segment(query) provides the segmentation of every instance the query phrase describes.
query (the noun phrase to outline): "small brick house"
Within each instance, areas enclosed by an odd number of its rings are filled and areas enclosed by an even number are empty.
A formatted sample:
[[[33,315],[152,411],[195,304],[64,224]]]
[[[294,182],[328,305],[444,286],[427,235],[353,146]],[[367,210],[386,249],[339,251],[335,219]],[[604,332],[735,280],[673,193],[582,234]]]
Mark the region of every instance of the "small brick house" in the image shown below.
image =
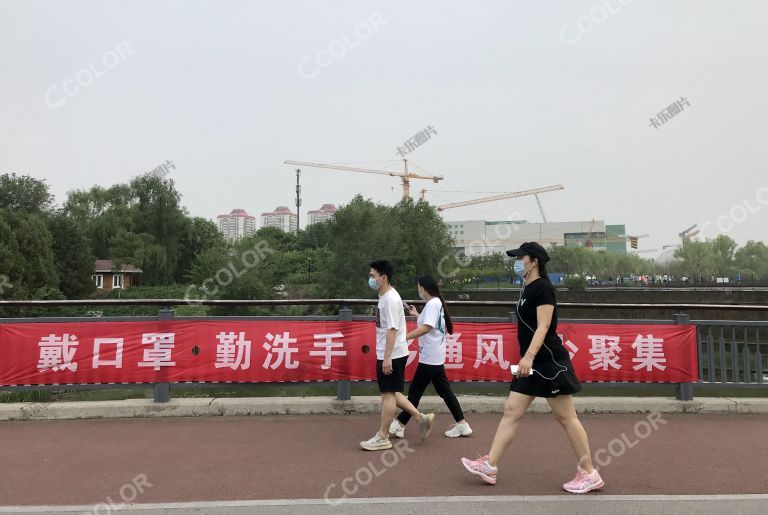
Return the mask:
[[[135,275],[142,273],[142,270],[130,264],[122,264],[119,270],[117,270],[112,260],[95,260],[95,272],[92,278],[96,286],[97,290],[109,291],[113,289],[125,289],[129,288],[135,284]]]

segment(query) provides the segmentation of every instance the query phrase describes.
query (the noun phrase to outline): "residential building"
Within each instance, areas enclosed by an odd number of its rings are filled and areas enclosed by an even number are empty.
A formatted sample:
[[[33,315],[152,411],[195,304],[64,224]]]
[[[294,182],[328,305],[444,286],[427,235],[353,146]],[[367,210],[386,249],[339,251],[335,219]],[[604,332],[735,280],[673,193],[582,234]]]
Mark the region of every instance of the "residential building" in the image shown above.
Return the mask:
[[[261,222],[262,227],[276,227],[286,232],[297,232],[298,224],[298,216],[285,206],[279,206],[272,212],[266,212],[261,214]]]
[[[233,209],[230,214],[220,215],[216,218],[219,230],[224,237],[231,241],[237,240],[254,235],[257,229],[256,224],[256,217],[250,215],[243,209]]]
[[[327,221],[336,213],[337,209],[333,204],[323,204],[321,208],[317,210],[312,210],[307,213],[307,226],[317,223]]]

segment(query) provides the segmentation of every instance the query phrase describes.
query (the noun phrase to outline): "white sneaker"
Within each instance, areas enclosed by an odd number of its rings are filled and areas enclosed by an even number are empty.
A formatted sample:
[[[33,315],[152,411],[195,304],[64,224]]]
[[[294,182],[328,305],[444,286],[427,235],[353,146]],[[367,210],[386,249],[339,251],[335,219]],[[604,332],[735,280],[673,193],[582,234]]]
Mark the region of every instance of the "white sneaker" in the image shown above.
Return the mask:
[[[451,429],[445,432],[446,437],[454,438],[468,436],[472,434],[472,430],[468,423],[464,422],[455,424]]]
[[[426,440],[432,429],[434,423],[435,417],[435,413],[427,414],[422,413],[420,423],[420,435],[422,441]]]
[[[400,438],[404,438],[404,431],[405,427],[400,424],[399,420],[394,419],[389,428],[389,433],[390,437],[395,436],[393,437]]]
[[[372,451],[385,450],[393,448],[391,442],[387,439],[382,438],[377,432],[373,437],[366,441],[360,442],[360,446],[365,450]]]

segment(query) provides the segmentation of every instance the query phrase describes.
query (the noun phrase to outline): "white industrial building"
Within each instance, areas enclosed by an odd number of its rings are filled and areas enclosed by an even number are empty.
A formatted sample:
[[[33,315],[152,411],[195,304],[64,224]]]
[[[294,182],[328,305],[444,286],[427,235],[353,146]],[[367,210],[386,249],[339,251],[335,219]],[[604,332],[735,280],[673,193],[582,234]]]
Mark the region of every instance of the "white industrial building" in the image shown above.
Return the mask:
[[[621,254],[626,253],[626,237],[623,225],[606,225],[605,221],[595,220],[564,222],[530,223],[524,220],[502,221],[467,220],[463,221],[446,221],[451,236],[454,240],[456,249],[467,256],[502,253],[509,249],[517,248],[524,242],[536,241],[547,247],[554,245],[563,246],[584,246],[599,250],[606,250]]]

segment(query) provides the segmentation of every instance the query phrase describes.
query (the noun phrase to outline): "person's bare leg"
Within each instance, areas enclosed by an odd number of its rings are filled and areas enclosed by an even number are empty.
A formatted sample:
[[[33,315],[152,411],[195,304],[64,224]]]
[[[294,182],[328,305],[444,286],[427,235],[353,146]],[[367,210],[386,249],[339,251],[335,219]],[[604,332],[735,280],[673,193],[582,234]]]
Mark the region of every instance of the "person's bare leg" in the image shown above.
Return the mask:
[[[395,393],[397,407],[410,414],[412,418],[419,422],[421,421],[421,414],[418,409],[412,404],[406,396],[399,392]]]
[[[378,432],[381,437],[385,439],[389,439],[389,427],[395,415],[396,409],[397,407],[396,394],[392,392],[384,392],[380,394],[382,398],[381,419],[381,424]]]
[[[549,404],[556,419],[564,428],[579,462],[579,466],[589,474],[594,470],[590,452],[587,434],[577,415],[572,395],[564,395],[547,399]]]
[[[509,447],[515,435],[519,423],[523,416],[534,399],[534,397],[525,395],[515,392],[511,392],[505,404],[504,413],[495,434],[489,455],[488,464],[495,467],[504,451]]]

